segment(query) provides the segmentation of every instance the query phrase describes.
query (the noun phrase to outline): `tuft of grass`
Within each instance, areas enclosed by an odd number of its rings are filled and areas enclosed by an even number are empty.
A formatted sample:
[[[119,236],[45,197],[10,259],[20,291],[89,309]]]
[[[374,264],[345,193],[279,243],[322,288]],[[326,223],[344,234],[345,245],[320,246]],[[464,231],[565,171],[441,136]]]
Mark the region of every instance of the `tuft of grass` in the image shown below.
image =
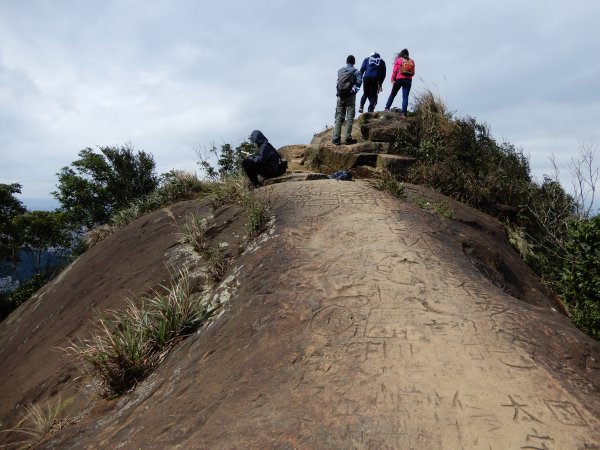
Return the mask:
[[[226,245],[223,243],[214,243],[205,247],[200,254],[206,262],[206,269],[210,278],[213,282],[217,282],[221,280],[229,267],[230,261],[226,254]]]
[[[253,199],[255,200],[244,206],[247,214],[245,225],[250,239],[259,235],[265,228],[271,217],[271,209],[268,202],[258,199]]]
[[[434,212],[444,219],[447,220],[451,220],[454,216],[454,212],[448,202],[444,201],[439,203],[431,201],[423,197],[415,197],[414,201],[416,205],[423,209]]]
[[[248,178],[243,174],[238,174],[225,177],[221,182],[215,184],[211,194],[209,197],[209,203],[214,211],[224,204],[232,203],[245,204],[251,197],[250,184]]]
[[[205,248],[208,244],[205,234],[208,226],[208,217],[191,213],[186,216],[187,217],[183,226],[184,231],[180,235],[181,242],[190,244],[198,253],[202,253]]]
[[[99,379],[107,396],[119,395],[126,392],[137,383],[147,376],[156,361],[156,355],[152,353],[153,348],[150,336],[152,323],[149,312],[142,307],[130,300],[125,311],[112,311],[108,317],[100,317],[97,321],[94,333],[91,338],[73,343],[66,349],[84,361],[89,372]]]
[[[85,234],[84,238],[84,242],[87,248],[91,248],[108,237],[109,236],[114,233],[115,229],[112,225],[105,224],[94,228],[90,230]]]
[[[198,293],[194,292],[189,275],[182,271],[179,275],[177,282],[169,288],[163,287],[162,292],[154,291],[151,296],[147,297],[144,306],[151,314],[152,322],[149,335],[152,341],[153,349],[160,351],[170,346],[179,338],[187,335],[200,327],[204,321],[211,316],[212,311],[205,307],[203,297]]]
[[[129,390],[146,377],[165,355],[165,351],[179,339],[200,327],[214,312],[206,306],[201,296],[193,292],[189,273],[185,270],[181,270],[173,276],[175,279],[169,287],[162,286],[160,291],[156,290],[137,301],[129,300],[125,310],[112,312],[105,318],[98,318],[94,335],[89,339],[73,342],[66,350],[84,362],[89,372],[98,378],[107,397],[121,395]]]
[[[166,205],[182,200],[188,199],[211,192],[214,187],[215,183],[199,180],[196,175],[188,172],[173,170],[163,175],[162,183],[157,189],[145,196],[138,198],[133,201],[126,207],[114,213],[111,217],[108,224],[104,224],[89,231],[85,238],[85,245],[90,248],[112,234],[119,227],[125,226],[142,215],[159,209]]]
[[[59,417],[66,404],[59,398],[52,402],[48,401],[44,407],[37,404],[29,404],[25,406],[25,414],[15,428],[4,431],[8,433],[13,433],[21,437],[22,440],[15,442],[11,444],[21,449],[28,449],[34,447],[43,439],[53,431],[60,421]]]
[[[404,187],[389,171],[385,171],[382,177],[374,182],[373,185],[378,190],[386,192],[394,197],[399,198],[405,198],[405,191]]]

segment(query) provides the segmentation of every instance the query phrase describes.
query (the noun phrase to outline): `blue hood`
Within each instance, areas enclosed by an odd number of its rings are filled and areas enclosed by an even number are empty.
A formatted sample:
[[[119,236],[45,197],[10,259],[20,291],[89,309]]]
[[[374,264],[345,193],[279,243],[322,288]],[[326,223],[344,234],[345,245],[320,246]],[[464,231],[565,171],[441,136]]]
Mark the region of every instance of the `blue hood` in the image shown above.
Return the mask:
[[[254,130],[251,134],[249,138],[250,142],[255,144],[260,147],[263,143],[268,142],[268,140],[260,130]]]

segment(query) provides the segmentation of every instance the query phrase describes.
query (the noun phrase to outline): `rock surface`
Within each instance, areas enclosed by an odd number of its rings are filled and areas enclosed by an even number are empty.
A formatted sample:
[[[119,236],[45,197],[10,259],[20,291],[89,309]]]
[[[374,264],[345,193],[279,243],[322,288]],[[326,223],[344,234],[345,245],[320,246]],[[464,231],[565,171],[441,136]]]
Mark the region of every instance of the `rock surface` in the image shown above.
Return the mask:
[[[310,145],[288,145],[278,150],[289,162],[290,173],[267,181],[255,193],[272,203],[274,218],[267,230],[243,250],[245,215],[243,207],[223,206],[212,214],[206,201],[181,202],[142,217],[119,230],[86,253],[54,281],[0,324],[0,443],[15,449],[18,435],[6,431],[19,424],[26,404],[62,400],[62,419],[37,448],[94,449],[98,448],[191,449],[239,448],[416,449],[600,449],[600,345],[571,325],[561,306],[507,242],[503,226],[493,218],[426,188],[404,184],[405,199],[396,199],[374,189],[368,181],[331,181],[323,174],[346,168],[355,177],[378,178],[385,172],[401,173],[414,159],[398,154],[399,141],[410,144],[410,122],[390,112],[361,115],[353,128],[354,145],[331,146],[331,128],[315,135]],[[226,244],[227,254],[234,262],[222,282],[211,290],[211,303],[222,305],[219,314],[207,325],[175,346],[153,373],[130,392],[115,400],[104,400],[79,363],[62,351],[72,340],[91,336],[94,318],[112,309],[124,309],[126,299],[169,283],[168,267],[189,267],[199,292],[205,285],[203,260],[181,241],[182,227],[189,213],[212,216],[206,237]]]
[[[600,345],[576,330],[506,242],[497,221],[454,202],[455,219],[449,222],[409,201],[395,199],[371,188],[368,183],[319,180],[278,184],[256,190],[273,201],[275,221],[271,229],[236,261],[217,291],[229,299],[219,316],[208,326],[188,338],[167,355],[160,367],[131,393],[115,401],[92,399],[77,376],[61,379],[66,370],[60,363],[50,367],[29,365],[57,343],[82,330],[84,317],[65,330],[67,314],[79,303],[79,311],[89,311],[106,296],[117,297],[109,288],[121,280],[148,270],[146,252],[174,254],[163,246],[174,239],[164,227],[168,214],[155,213],[132,224],[116,239],[98,246],[111,246],[115,260],[140,245],[135,257],[108,272],[91,258],[79,261],[60,281],[76,302],[62,304],[48,290],[46,302],[36,303],[42,323],[31,321],[32,305],[17,316],[31,328],[55,336],[50,344],[37,338],[34,347],[24,335],[16,335],[11,344],[13,362],[21,358],[20,378],[6,371],[6,358],[2,363],[2,415],[14,413],[13,404],[26,401],[34,390],[38,396],[81,386],[79,397],[91,402],[82,419],[60,430],[43,442],[40,448],[344,448],[495,449],[513,448],[592,449],[600,445]],[[152,246],[146,238],[135,243],[130,233],[154,234],[155,227],[166,233],[161,245]],[[439,200],[433,192],[410,186],[408,194]],[[491,265],[491,259],[504,259],[513,276]],[[222,211],[222,224],[237,224],[234,212]],[[173,217],[201,205],[186,204],[173,208]],[[4,349],[15,321],[1,334]],[[26,378],[39,372],[37,386]],[[44,376],[58,382],[44,384]],[[497,253],[487,261],[485,253]],[[51,304],[56,312],[48,318]],[[141,280],[152,281],[147,273]]]

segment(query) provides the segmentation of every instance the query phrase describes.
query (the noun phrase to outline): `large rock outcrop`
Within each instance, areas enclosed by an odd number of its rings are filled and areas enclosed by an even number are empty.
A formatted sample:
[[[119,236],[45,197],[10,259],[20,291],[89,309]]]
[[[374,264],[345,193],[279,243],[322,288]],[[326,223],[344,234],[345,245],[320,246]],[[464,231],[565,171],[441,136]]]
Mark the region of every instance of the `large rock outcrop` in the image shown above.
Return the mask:
[[[2,326],[3,374],[1,389],[3,423],[20,413],[25,402],[70,393],[72,422],[40,443],[42,448],[487,448],[592,448],[600,444],[600,345],[576,330],[505,240],[497,221],[452,201],[456,218],[450,222],[405,200],[395,199],[371,188],[368,183],[318,180],[277,184],[256,191],[271,198],[275,220],[270,230],[238,258],[215,293],[227,298],[217,319],[173,348],[155,372],[130,393],[113,402],[92,397],[89,383],[63,354],[58,361],[46,355],[75,335],[90,333],[86,324],[94,308],[114,306],[134,278],[140,276],[137,291],[153,286],[166,275],[161,260],[179,258],[175,222],[186,210],[203,209],[202,203],[185,203],[137,220],[80,260],[41,298],[22,308]],[[239,235],[237,213],[227,208],[214,225],[223,238]],[[515,279],[490,263],[503,258]],[[412,186],[415,196],[439,195]],[[496,258],[476,257],[495,252]]]

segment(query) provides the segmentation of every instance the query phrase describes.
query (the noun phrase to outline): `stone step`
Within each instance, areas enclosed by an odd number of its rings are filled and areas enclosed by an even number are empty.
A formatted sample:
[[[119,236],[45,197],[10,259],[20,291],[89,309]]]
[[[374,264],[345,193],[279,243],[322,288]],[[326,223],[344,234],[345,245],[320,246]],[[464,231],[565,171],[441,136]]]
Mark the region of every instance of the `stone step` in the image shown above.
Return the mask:
[[[306,171],[306,169],[304,165],[304,158],[293,158],[295,159],[288,160],[288,172],[299,171]]]
[[[380,178],[382,174],[382,169],[378,167],[369,166],[368,164],[363,166],[359,166],[348,169],[353,178],[362,179],[367,179]]]
[[[413,120],[409,118],[401,117],[397,113],[382,112],[380,113],[371,113],[363,115],[362,122],[360,129],[361,135],[363,139],[375,142],[385,142],[392,143],[396,141],[401,137],[405,140],[409,140],[413,139],[411,128]]]
[[[392,154],[378,154],[376,162],[376,166],[380,168],[388,170],[391,174],[397,175],[405,172],[408,167],[413,164],[416,158],[409,156],[398,155]]]
[[[282,147],[277,150],[281,156],[289,161],[293,159],[300,158],[304,156],[306,145],[302,145],[298,144],[299,145],[287,145]]]
[[[279,183],[297,181],[305,181],[325,179],[329,177],[323,173],[311,172],[304,173],[287,173],[281,176],[264,180],[263,184],[265,186]]]

